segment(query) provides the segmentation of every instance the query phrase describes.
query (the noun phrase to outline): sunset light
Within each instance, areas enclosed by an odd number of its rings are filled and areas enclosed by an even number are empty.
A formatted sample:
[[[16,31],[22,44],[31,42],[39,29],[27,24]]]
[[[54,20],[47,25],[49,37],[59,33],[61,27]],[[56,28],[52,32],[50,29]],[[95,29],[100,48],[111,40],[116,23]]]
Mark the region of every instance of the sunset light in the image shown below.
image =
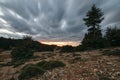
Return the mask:
[[[40,43],[51,45],[64,46],[66,45],[77,46],[81,43],[79,42],[42,42]]]

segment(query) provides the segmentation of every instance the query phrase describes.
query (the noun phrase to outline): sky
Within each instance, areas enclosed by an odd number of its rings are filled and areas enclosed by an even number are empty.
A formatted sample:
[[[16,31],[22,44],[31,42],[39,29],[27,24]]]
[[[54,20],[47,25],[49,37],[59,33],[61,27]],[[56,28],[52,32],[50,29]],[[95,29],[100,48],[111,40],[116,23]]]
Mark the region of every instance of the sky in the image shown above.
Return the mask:
[[[67,45],[71,45],[76,46],[74,45],[79,45],[88,29],[84,23],[83,19],[86,15],[86,14],[93,4],[97,4],[95,5],[103,10],[101,11],[104,12],[104,20],[101,24],[102,27],[101,28],[104,33],[105,31],[105,29],[110,26],[115,26],[116,24],[119,28],[120,20],[120,0],[0,0],[0,37],[1,37],[22,38],[23,36],[28,35],[32,36],[33,38],[34,39],[43,43],[48,44]]]

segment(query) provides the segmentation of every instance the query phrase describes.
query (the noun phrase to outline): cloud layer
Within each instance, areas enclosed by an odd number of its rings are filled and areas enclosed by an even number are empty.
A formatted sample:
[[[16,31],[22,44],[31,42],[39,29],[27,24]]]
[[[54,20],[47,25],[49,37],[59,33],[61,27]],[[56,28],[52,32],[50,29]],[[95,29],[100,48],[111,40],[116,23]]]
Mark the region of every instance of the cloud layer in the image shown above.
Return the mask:
[[[87,29],[88,28],[84,25],[83,18],[85,17],[86,13],[90,8],[93,5],[91,4],[95,4],[103,10],[105,18],[101,25],[104,26],[101,28],[105,29],[107,25],[119,25],[120,23],[120,0],[77,0],[0,0],[0,36],[19,38],[20,38],[25,35],[32,35],[36,40],[43,41],[78,41],[82,40]]]

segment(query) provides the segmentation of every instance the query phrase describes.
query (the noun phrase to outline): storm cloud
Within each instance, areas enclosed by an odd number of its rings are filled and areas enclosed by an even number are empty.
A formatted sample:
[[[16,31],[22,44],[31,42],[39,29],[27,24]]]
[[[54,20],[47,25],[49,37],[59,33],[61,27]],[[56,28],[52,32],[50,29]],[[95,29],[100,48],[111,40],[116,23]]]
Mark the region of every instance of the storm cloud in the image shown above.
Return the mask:
[[[33,38],[39,41],[76,41],[74,42],[80,41],[83,39],[84,35],[87,30],[87,28],[84,24],[83,19],[85,17],[86,13],[94,3],[95,5],[96,3],[97,7],[100,7],[104,13],[105,20],[102,23],[102,29],[105,29],[107,26],[112,25],[119,25],[120,23],[120,0],[0,0],[0,36],[9,37],[20,38],[25,35],[29,35],[33,36]]]

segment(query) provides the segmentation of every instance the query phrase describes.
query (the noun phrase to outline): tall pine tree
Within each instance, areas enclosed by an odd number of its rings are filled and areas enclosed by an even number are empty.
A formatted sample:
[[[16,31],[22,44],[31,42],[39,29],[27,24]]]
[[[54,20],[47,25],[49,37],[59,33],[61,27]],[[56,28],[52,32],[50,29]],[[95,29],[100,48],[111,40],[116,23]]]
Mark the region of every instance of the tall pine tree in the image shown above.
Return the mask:
[[[82,42],[82,45],[88,48],[88,47],[91,48],[98,48],[103,47],[103,40],[101,31],[100,26],[101,28],[100,24],[103,20],[104,19],[103,14],[103,13],[100,8],[97,8],[96,5],[93,5],[86,15],[86,18],[82,19],[85,21],[85,24],[88,28],[88,33],[86,33],[84,38]]]

